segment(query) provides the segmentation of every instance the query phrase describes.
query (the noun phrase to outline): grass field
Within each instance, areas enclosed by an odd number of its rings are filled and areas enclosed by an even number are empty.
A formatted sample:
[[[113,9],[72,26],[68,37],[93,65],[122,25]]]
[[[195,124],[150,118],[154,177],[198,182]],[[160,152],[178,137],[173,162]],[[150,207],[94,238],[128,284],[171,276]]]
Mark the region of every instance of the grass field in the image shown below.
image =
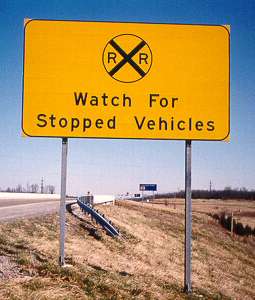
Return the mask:
[[[58,216],[54,215],[0,224],[0,299],[34,299],[38,300],[49,299],[228,299],[255,299],[255,238],[233,237],[202,211],[206,203],[201,200],[200,207],[196,209],[194,200],[193,225],[193,294],[188,296],[182,292],[183,283],[184,219],[183,203],[175,205],[138,203],[129,201],[123,201],[114,206],[100,206],[99,209],[117,225],[122,234],[122,238],[114,239],[106,235],[104,231],[91,221],[88,216],[82,221],[67,213],[67,236],[66,243],[67,263],[73,266],[62,268],[58,267]]]
[[[219,214],[224,212],[228,215],[234,214],[235,219],[241,222],[245,225],[249,225],[255,228],[255,201],[241,200],[216,200],[212,199],[208,200],[202,199],[193,199],[193,212],[198,213],[207,214],[211,213],[212,214]],[[155,204],[162,205],[166,207],[175,208],[179,212],[183,212],[185,203],[183,199],[159,199],[149,203],[150,204],[154,203]]]

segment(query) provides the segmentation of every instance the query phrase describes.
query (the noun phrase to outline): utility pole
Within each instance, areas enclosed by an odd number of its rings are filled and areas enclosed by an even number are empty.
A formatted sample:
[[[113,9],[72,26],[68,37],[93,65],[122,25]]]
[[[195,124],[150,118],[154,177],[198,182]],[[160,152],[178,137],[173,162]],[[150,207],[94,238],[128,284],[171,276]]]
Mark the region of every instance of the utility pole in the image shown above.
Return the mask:
[[[44,181],[42,177],[41,182],[41,194],[45,193],[44,192]]]
[[[212,183],[210,179],[210,181],[209,190],[211,194],[212,188]]]

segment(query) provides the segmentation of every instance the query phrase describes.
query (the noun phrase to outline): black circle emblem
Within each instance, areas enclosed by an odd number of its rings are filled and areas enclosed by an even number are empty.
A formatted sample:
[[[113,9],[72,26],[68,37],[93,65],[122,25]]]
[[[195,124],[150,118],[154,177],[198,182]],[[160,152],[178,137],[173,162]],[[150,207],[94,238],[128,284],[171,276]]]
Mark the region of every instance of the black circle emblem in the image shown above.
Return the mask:
[[[143,78],[149,71],[151,67],[152,63],[152,53],[150,48],[148,44],[141,38],[135,35],[131,34],[123,34],[114,37],[109,41],[104,49],[103,54],[103,62],[105,69],[110,76],[116,80],[122,82],[126,83],[130,83],[135,82]]]

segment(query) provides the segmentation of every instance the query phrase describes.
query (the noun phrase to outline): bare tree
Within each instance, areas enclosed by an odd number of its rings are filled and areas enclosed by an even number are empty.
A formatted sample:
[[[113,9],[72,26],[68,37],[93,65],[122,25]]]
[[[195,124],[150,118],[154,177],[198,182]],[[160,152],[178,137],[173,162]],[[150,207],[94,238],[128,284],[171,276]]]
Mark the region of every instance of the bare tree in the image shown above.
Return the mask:
[[[50,194],[54,194],[55,192],[55,186],[51,185],[48,185],[48,190]]]
[[[27,191],[27,193],[31,192],[31,187],[29,183],[27,183],[26,193]]]
[[[32,193],[37,193],[39,189],[39,185],[37,184],[31,184],[31,189]]]
[[[44,188],[44,192],[48,194],[54,194],[55,190],[55,187],[52,185],[46,185]]]
[[[232,190],[231,186],[225,186],[224,191],[231,191]]]
[[[14,192],[21,193],[23,189],[22,190],[22,185],[20,184],[19,183],[15,190],[16,191]]]

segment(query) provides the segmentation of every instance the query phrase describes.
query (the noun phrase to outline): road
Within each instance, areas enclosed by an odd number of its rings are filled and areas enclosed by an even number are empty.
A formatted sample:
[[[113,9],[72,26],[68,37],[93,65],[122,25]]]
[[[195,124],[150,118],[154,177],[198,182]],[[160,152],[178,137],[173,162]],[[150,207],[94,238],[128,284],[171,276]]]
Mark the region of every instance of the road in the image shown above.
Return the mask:
[[[34,199],[0,199],[0,221],[6,221],[21,218],[28,217],[39,216],[56,212],[59,210],[59,200],[53,199],[54,200],[46,199],[48,200]],[[67,203],[74,202],[73,200],[68,200]]]

